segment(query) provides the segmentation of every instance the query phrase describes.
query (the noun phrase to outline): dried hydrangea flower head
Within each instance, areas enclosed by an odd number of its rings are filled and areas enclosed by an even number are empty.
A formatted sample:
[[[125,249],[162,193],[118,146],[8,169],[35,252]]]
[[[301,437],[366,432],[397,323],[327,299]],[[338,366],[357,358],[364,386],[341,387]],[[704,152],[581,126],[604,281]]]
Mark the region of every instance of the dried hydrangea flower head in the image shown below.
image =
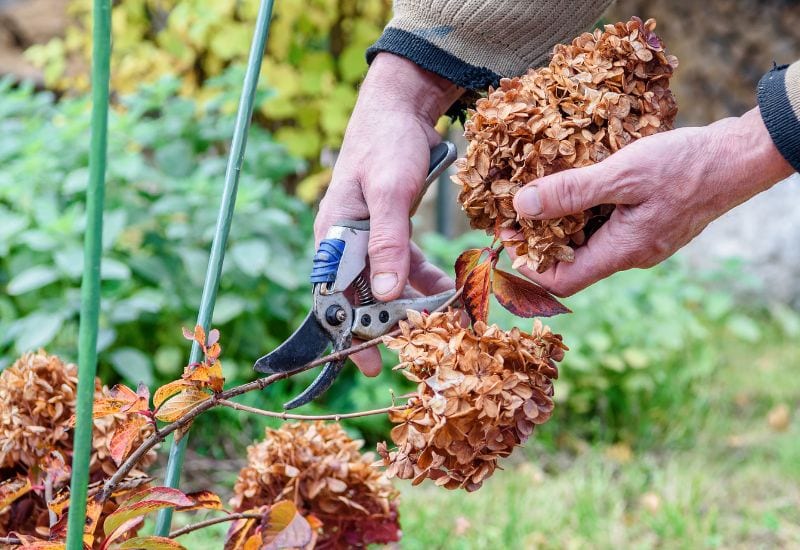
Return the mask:
[[[538,178],[566,169],[586,166],[600,161],[636,139],[672,128],[678,105],[668,87],[678,59],[665,53],[662,41],[654,32],[656,20],[642,21],[635,17],[626,23],[617,23],[580,36],[567,45],[556,45],[549,66],[530,70],[525,76],[500,80],[500,86],[478,101],[465,126],[465,136],[469,143],[466,158],[460,159],[454,181],[462,187],[458,198],[474,227],[498,234],[503,229],[516,230],[516,235],[508,244],[515,246],[519,257],[514,267],[525,265],[541,273],[558,261],[574,261],[574,247],[583,244],[588,233],[608,216],[612,207],[606,206],[552,220],[519,220],[511,199],[522,186]]]
[[[387,543],[399,540],[399,528],[397,508],[397,494],[386,476],[374,464],[375,454],[359,452],[364,442],[351,439],[339,424],[319,422],[284,423],[279,429],[267,429],[264,440],[248,447],[248,463],[240,472],[234,488],[235,495],[229,503],[239,512],[286,500],[292,500],[301,514],[314,516],[323,522],[322,531],[317,542],[317,548],[362,547],[371,543]]]
[[[496,470],[498,458],[507,456],[532,433],[535,425],[545,423],[553,409],[553,380],[558,373],[555,361],[562,359],[565,348],[560,337],[536,319],[531,335],[514,328],[508,332],[478,321],[472,329],[461,326],[461,313],[453,310],[429,315],[408,311],[408,322],[401,322],[401,336],[385,339],[386,346],[399,352],[401,362],[398,366],[406,377],[417,384],[417,393],[409,399],[407,408],[390,414],[390,420],[398,425],[390,432],[397,449],[390,451],[384,443],[378,446],[389,476],[412,480],[415,485],[428,478],[447,488],[463,488],[474,491]]]
[[[0,374],[0,481],[19,475],[29,475],[33,472],[41,472],[43,465],[54,451],[69,463],[72,455],[72,437],[70,431],[70,419],[76,411],[77,367],[41,351],[37,353],[27,353]],[[114,432],[125,420],[121,415],[95,419],[90,460],[90,480],[95,482],[117,471],[117,467],[110,455],[108,445]],[[36,525],[48,525],[47,508],[38,494],[31,492],[14,503],[0,519],[0,534],[12,530],[31,534]],[[145,468],[156,459],[156,451],[152,451],[143,458],[140,468]],[[101,382],[95,379],[95,399],[102,396]],[[141,429],[140,440],[151,433],[153,427],[146,425]],[[53,489],[65,487],[70,479],[66,478]]]

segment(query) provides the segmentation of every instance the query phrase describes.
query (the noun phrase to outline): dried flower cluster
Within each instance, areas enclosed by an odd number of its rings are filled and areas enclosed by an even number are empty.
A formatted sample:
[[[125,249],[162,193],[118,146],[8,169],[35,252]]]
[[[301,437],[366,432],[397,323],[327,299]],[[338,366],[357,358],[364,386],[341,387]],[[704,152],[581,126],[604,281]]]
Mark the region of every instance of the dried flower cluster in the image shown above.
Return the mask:
[[[301,514],[314,516],[322,522],[322,531],[317,542],[317,548],[341,548],[362,547],[372,543],[386,543],[399,540],[399,529],[396,493],[385,475],[372,465],[376,456],[370,453],[361,454],[362,442],[350,438],[339,424],[319,422],[284,423],[279,429],[266,429],[265,440],[248,448],[248,465],[241,470],[235,486],[231,505],[239,512],[286,500],[293,501]]]
[[[0,481],[19,475],[42,476],[54,452],[68,464],[72,454],[72,440],[70,432],[70,418],[75,414],[77,382],[77,366],[62,362],[58,357],[39,352],[25,354],[0,374]],[[30,533],[38,525],[48,525],[47,511],[43,497],[37,490],[16,501],[0,517],[0,534],[12,530]],[[117,468],[109,454],[108,444],[115,430],[124,419],[115,417],[95,419],[90,473],[92,482],[114,473]],[[151,452],[139,466],[144,468],[155,460],[155,452]],[[66,486],[69,480],[68,475],[53,486],[54,491]],[[102,396],[100,381],[96,379],[95,397]],[[148,435],[152,427],[144,426],[139,439]]]
[[[378,448],[390,477],[410,479],[416,484],[428,478],[449,489],[462,488],[474,491],[494,472],[499,458],[507,456],[532,433],[534,426],[546,422],[553,408],[553,380],[558,373],[555,361],[562,359],[565,348],[559,335],[554,334],[537,320],[530,335],[515,328],[509,331],[477,321],[472,329],[461,327],[460,312],[453,311],[425,314],[409,311],[408,322],[401,322],[402,335],[386,339],[387,347],[399,351],[404,376],[418,384],[416,395],[410,398],[407,409],[389,414],[391,421],[398,424],[390,434],[398,449],[389,451],[384,443]]]
[[[678,63],[676,57],[665,54],[662,40],[653,32],[657,23],[652,18],[646,22],[634,17],[626,23],[618,23],[581,35],[568,45],[557,45],[548,66],[530,71],[522,77],[501,80],[500,87],[478,101],[465,128],[465,136],[469,142],[466,158],[460,160],[454,181],[462,187],[459,197],[473,227],[497,233],[503,229],[515,230],[518,235],[511,240],[519,257],[515,267],[525,265],[542,273],[558,261],[574,261],[574,246],[580,246],[592,230],[587,225],[595,215],[601,219],[609,214],[609,206],[548,221],[518,219],[511,200],[518,189],[535,179],[569,168],[586,166],[598,162],[638,138],[671,128],[678,107],[669,88],[669,80]]]

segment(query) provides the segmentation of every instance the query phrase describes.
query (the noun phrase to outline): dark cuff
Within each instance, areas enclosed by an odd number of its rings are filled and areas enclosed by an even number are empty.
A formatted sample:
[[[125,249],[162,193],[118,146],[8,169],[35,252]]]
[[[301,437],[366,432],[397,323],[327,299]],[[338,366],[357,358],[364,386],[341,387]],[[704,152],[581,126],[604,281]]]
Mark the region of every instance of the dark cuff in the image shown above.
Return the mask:
[[[764,75],[758,84],[757,95],[761,116],[777,149],[796,171],[800,171],[800,122],[790,101],[786,86],[785,76],[788,65],[774,67],[771,71]]]
[[[385,29],[379,40],[367,50],[367,62],[370,63],[379,52],[389,52],[406,58],[422,68],[438,75],[461,87],[471,90],[484,90],[491,85],[496,86],[499,82],[500,76],[487,68],[475,66],[465,62],[452,54],[413,33],[391,27]]]

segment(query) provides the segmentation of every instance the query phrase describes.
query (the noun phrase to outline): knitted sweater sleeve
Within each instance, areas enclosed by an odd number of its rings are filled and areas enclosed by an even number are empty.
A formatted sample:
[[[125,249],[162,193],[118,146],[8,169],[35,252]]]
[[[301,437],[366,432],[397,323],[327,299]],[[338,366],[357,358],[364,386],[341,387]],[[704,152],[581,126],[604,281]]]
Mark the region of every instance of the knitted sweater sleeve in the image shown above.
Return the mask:
[[[516,76],[525,73],[528,68],[545,63],[555,44],[570,40],[593,25],[613,0],[393,0],[394,15],[377,42],[368,49],[367,58],[369,62],[380,52],[389,52],[405,57],[425,69],[435,73],[464,88],[478,90],[497,83],[501,77]]]
[[[796,171],[800,171],[800,60],[790,65],[777,66],[761,78],[758,87],[758,101],[761,115],[776,147]]]

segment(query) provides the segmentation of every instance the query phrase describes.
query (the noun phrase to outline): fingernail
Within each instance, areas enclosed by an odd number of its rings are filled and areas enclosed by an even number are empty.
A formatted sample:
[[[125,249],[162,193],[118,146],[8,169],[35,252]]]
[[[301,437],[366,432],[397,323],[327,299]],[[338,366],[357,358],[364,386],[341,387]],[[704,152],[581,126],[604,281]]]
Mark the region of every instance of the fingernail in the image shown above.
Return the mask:
[[[371,284],[373,293],[380,295],[384,295],[387,294],[393,290],[397,284],[398,278],[396,273],[387,272],[376,273],[372,278],[372,282]]]
[[[516,194],[514,203],[517,211],[520,215],[527,217],[535,217],[542,213],[542,207],[538,192],[538,190],[534,187],[525,187]]]

